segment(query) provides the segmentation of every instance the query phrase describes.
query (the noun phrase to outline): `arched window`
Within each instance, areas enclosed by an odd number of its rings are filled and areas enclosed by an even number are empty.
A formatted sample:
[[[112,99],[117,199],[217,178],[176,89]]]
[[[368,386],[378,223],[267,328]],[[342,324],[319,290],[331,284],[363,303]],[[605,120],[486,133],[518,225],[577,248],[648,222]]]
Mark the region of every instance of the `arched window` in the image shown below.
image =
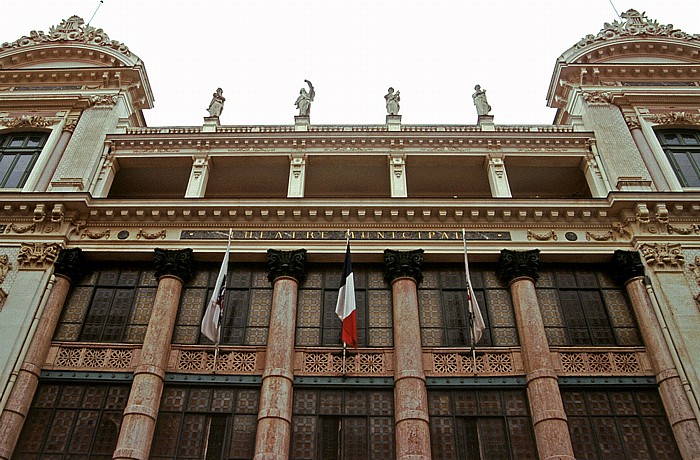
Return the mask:
[[[0,188],[19,188],[23,187],[48,137],[47,133],[32,132],[26,133],[13,133],[0,136]]]
[[[674,130],[658,130],[656,133],[660,143],[668,158],[681,185],[685,187],[700,187],[700,131],[696,130]]]

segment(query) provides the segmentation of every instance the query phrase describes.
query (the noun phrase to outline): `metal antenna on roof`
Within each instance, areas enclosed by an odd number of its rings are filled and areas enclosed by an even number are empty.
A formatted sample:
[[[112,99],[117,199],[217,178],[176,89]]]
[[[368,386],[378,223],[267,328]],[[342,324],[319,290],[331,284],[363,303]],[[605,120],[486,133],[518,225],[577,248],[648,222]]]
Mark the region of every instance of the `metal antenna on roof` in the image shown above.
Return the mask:
[[[620,15],[614,5],[612,1],[613,0],[609,0],[609,2],[611,5],[613,9],[618,17],[618,18],[622,19]]]
[[[94,18],[97,13],[97,12],[102,4],[104,3],[104,0],[99,0],[99,3],[95,11],[90,19],[87,24],[87,26],[89,26],[91,22]]]

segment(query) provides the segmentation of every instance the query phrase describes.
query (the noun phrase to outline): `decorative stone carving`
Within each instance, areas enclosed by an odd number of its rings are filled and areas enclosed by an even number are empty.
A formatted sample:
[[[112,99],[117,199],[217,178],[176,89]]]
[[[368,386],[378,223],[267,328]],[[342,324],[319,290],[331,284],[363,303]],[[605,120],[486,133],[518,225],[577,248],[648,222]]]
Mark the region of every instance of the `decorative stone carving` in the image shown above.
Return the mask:
[[[131,53],[126,45],[118,41],[110,40],[106,33],[101,29],[97,29],[93,27],[84,25],[84,20],[78,16],[75,15],[66,20],[62,20],[59,25],[50,27],[48,35],[41,31],[31,31],[29,36],[24,36],[17,40],[11,43],[3,43],[0,47],[0,49],[8,49],[28,47],[42,43],[51,42],[80,42],[88,44],[102,46],[111,48],[126,56],[131,56]]]
[[[400,100],[400,91],[395,91],[393,87],[388,88],[388,93],[384,96],[386,103],[386,109],[388,115],[398,115],[400,108],[399,102]]]
[[[94,95],[90,96],[88,101],[90,106],[101,107],[108,107],[113,106],[118,102],[118,97],[115,93],[115,95],[108,95],[104,96],[100,95]]]
[[[413,278],[418,284],[423,280],[422,267],[424,250],[420,249],[408,251],[401,251],[386,249],[384,252],[385,274],[384,279],[389,285],[398,278],[405,277]]]
[[[37,204],[33,212],[33,221],[37,223],[43,222],[45,220],[46,216],[46,208],[44,204]]]
[[[696,256],[693,262],[688,264],[688,266],[690,270],[693,274],[695,278],[698,285],[700,286],[700,256]]]
[[[606,233],[601,234],[597,234],[587,231],[586,232],[586,240],[589,241],[593,240],[598,241],[608,241],[610,240],[615,241],[616,239],[615,233],[613,231],[609,231]]]
[[[700,125],[700,114],[694,113],[684,112],[672,112],[661,114],[655,114],[650,118],[654,123],[663,124],[677,124],[696,125]]]
[[[194,264],[193,250],[189,248],[178,250],[171,250],[155,248],[155,257],[154,262],[156,279],[163,276],[170,275],[180,278],[183,282],[187,282],[193,275],[193,262]]]
[[[0,288],[0,312],[1,312],[5,304],[8,294],[3,288]]]
[[[5,254],[0,255],[0,285],[4,282],[7,275],[12,269],[12,264],[9,259],[9,257]]]
[[[298,283],[302,283],[306,277],[305,269],[306,257],[306,249],[287,251],[268,249],[268,268],[269,270],[268,279],[272,284],[277,278],[285,276],[294,278]]]
[[[621,285],[626,284],[630,279],[642,276],[644,276],[644,266],[638,251],[632,251],[616,250],[614,253],[612,263],[612,277]]]
[[[693,224],[689,227],[676,227],[668,223],[667,227],[668,233],[671,234],[675,233],[683,235],[689,235],[693,233],[697,234],[700,233],[700,224]]]
[[[694,41],[700,40],[700,35],[691,35],[674,28],[672,24],[666,25],[659,24],[656,20],[649,20],[644,13],[640,13],[632,8],[621,15],[624,21],[613,21],[613,23],[605,23],[603,29],[596,35],[589,34],[580,40],[573,48],[580,49],[598,42],[606,41],[624,37],[647,36],[657,36],[668,37],[681,40]]]
[[[488,103],[487,98],[485,92],[487,91],[481,89],[480,85],[477,85],[474,87],[475,91],[472,96],[474,104],[476,108],[478,116],[483,116],[488,115],[492,108]]]
[[[17,257],[19,264],[19,269],[42,269],[54,263],[58,257],[61,245],[57,243],[22,243]]]
[[[558,238],[554,230],[544,233],[540,233],[540,234],[532,232],[533,231],[528,230],[527,235],[527,239],[530,240],[534,239],[539,241],[558,240]]]
[[[22,115],[23,116],[16,117],[4,118],[0,119],[0,124],[1,124],[8,128],[28,127],[39,128],[45,128],[56,124],[60,122],[60,119],[40,116]]]
[[[86,238],[93,239],[103,239],[101,238],[109,239],[111,233],[109,228],[101,232],[93,232],[86,228],[80,230],[80,238],[82,239]]]
[[[61,223],[64,219],[65,215],[65,206],[62,204],[55,204],[51,212],[51,222],[57,223]]]
[[[639,129],[641,125],[638,117],[634,115],[630,115],[632,116],[625,116],[625,121],[628,126],[630,130],[637,129]]]
[[[499,275],[504,282],[508,284],[515,279],[521,277],[527,277],[536,281],[539,276],[537,272],[539,268],[539,249],[524,251],[515,251],[502,249],[499,261],[498,271]]]
[[[164,239],[166,238],[166,230],[162,230],[157,232],[150,233],[146,232],[142,227],[136,235],[137,240],[138,239],[142,238],[150,240],[159,238]]]
[[[35,223],[29,224],[24,226],[20,226],[13,223],[8,227],[8,232],[11,231],[21,234],[26,233],[30,231],[34,232],[36,229],[37,224]]]
[[[71,118],[66,121],[66,122],[63,129],[68,132],[74,132],[77,126],[78,122],[78,118]]]
[[[619,223],[613,223],[611,225],[613,232],[617,233],[620,237],[624,239],[628,239],[631,238],[631,232],[630,234],[629,228],[627,224]]]
[[[63,249],[59,252],[58,257],[54,265],[54,273],[58,275],[62,275],[70,279],[72,283],[76,283],[79,279],[81,275],[81,266],[83,261],[82,250],[79,248],[69,248],[67,249]]]
[[[611,92],[603,91],[584,91],[582,93],[582,97],[585,102],[589,104],[599,104],[606,105],[611,103],[613,94]]]
[[[684,256],[682,252],[681,244],[677,243],[670,244],[666,243],[657,243],[653,244],[645,244],[641,245],[640,249],[644,257],[646,262],[651,267],[658,268],[669,268],[676,269],[680,268],[685,262]]]

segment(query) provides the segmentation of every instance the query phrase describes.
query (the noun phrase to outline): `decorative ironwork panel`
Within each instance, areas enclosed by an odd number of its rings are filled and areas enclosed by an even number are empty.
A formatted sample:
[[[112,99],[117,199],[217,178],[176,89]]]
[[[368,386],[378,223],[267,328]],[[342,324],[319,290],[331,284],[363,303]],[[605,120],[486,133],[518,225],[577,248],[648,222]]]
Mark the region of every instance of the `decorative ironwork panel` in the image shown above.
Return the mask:
[[[223,374],[248,374],[250,375],[259,373],[257,364],[258,362],[258,350],[229,350],[223,347],[219,353],[216,360],[216,372]],[[174,347],[172,352],[174,355],[175,367],[167,369],[171,371],[189,373],[211,373],[214,369],[214,360],[215,354],[214,350],[195,348],[194,349],[186,348]]]
[[[368,390],[320,390],[299,388],[294,393],[292,424],[292,439],[289,459],[347,459],[394,458],[394,444],[393,394],[391,390],[372,391]]]
[[[339,350],[334,352],[320,352],[306,351],[302,352],[303,368],[297,373],[301,375],[332,375],[337,374],[368,375],[386,375],[388,372],[386,363],[388,359],[383,352],[356,352],[354,351],[347,353],[345,360],[343,362],[342,351]]]
[[[254,450],[257,412],[259,403],[259,390],[220,386],[214,387],[188,387],[167,385],[164,390],[153,443],[149,459],[202,459],[207,452],[207,458],[251,458]]]
[[[533,432],[524,390],[467,390],[437,391],[429,390],[428,401],[431,430],[431,447],[433,459],[536,459],[536,452]]]
[[[423,272],[426,281],[418,287],[419,316],[421,327],[421,338],[423,347],[440,347],[469,346],[471,342],[470,323],[466,278],[464,267],[458,264],[440,264],[439,268],[427,266]],[[479,307],[486,326],[478,346],[518,346],[518,340],[510,293],[496,278],[495,265],[492,269],[476,266],[471,269],[471,281],[475,296],[474,306]]]
[[[617,286],[605,271],[595,266],[583,266],[577,267],[552,265],[541,271],[540,279],[537,284],[537,293],[546,333],[551,346],[637,346],[641,344],[638,328],[624,290]]]
[[[129,386],[105,385],[76,385],[40,384],[33,404],[30,410],[15,451],[15,458],[33,458],[70,459],[76,458],[99,459],[104,455],[111,455],[116,446],[121,421],[129,390]]]
[[[575,454],[577,458],[585,458],[606,459],[610,458],[649,459],[681,459],[668,421],[662,415],[655,412],[647,413],[644,409],[649,406],[660,407],[660,398],[656,389],[592,391],[562,389],[562,398],[569,422],[570,431]]]
[[[134,358],[134,348],[128,348],[124,346],[102,346],[98,345],[84,346],[65,346],[56,347],[55,360],[46,364],[55,369],[83,369],[113,371],[119,371],[130,370],[135,367]]]
[[[342,324],[335,312],[341,273],[338,266],[327,264],[310,264],[306,267],[308,272],[306,281],[300,286],[298,299],[296,333],[296,346],[341,346],[341,332]],[[356,297],[356,316],[358,336],[358,346],[363,347],[393,347],[393,335],[391,293],[390,287],[383,281],[383,268],[379,265],[354,264],[353,269]]]

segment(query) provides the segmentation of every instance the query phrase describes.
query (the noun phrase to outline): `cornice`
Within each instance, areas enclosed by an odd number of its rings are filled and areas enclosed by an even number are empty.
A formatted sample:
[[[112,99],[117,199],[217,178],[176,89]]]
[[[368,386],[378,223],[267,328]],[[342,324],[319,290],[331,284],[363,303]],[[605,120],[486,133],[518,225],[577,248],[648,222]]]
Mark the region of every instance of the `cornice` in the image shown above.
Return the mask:
[[[545,127],[509,126],[507,130],[496,132],[441,131],[385,132],[348,131],[341,129],[326,132],[322,135],[311,132],[298,132],[269,129],[264,130],[242,129],[236,133],[221,132],[213,133],[202,133],[199,127],[189,127],[129,129],[123,134],[109,134],[106,139],[111,145],[113,154],[128,153],[139,155],[160,152],[182,152],[196,150],[206,150],[212,154],[218,149],[225,153],[240,150],[245,151],[274,152],[280,149],[316,149],[328,154],[339,153],[382,154],[391,149],[414,149],[437,153],[458,153],[470,148],[483,150],[515,149],[522,152],[588,152],[587,142],[594,134],[590,132],[574,132],[572,127],[549,126]]]

